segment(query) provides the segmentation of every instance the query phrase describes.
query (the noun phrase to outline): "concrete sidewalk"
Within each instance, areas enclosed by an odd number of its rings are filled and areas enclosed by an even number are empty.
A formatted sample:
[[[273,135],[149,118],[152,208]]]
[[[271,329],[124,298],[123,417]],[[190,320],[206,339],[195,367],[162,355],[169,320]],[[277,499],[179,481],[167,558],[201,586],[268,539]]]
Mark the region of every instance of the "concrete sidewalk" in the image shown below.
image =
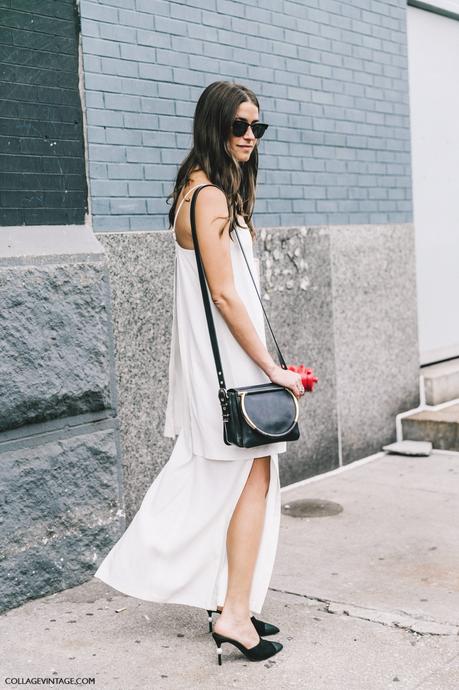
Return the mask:
[[[273,638],[283,642],[284,650],[265,662],[251,663],[231,645],[223,645],[223,665],[218,668],[215,645],[207,630],[207,612],[187,606],[154,604],[124,596],[95,579],[76,588],[28,603],[0,616],[0,687],[7,687],[5,677],[95,677],[95,690],[137,690],[242,688],[325,690],[459,690],[459,550],[458,546],[459,502],[459,454],[434,451],[429,457],[381,454],[282,492],[284,506],[302,498],[338,502],[344,510],[328,517],[299,518],[283,515],[275,569],[261,618],[278,624],[282,632]]]

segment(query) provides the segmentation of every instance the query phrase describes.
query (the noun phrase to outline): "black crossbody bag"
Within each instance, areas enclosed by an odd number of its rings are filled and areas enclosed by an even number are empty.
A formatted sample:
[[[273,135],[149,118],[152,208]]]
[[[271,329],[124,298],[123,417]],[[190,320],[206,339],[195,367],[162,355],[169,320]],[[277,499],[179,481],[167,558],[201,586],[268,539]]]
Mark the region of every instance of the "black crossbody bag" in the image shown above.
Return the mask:
[[[277,442],[298,440],[300,434],[298,423],[299,409],[298,400],[290,389],[272,382],[226,389],[223,371],[203,266],[197,238],[195,219],[195,206],[198,193],[205,186],[217,186],[206,184],[196,190],[192,197],[190,212],[191,226],[200,283],[213,353],[216,367],[219,388],[218,393],[223,415],[223,438],[226,445],[234,445],[247,448]],[[236,228],[234,229],[277,349],[280,367],[288,369],[276,340],[267,316]]]

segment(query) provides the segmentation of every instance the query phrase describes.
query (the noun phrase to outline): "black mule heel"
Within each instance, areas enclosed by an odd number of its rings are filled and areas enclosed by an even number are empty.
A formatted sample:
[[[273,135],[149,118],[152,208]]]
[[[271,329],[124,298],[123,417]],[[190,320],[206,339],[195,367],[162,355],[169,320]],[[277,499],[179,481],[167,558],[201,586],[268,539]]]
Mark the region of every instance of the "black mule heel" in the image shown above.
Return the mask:
[[[280,632],[280,629],[276,626],[272,624],[259,620],[255,616],[251,616],[251,620],[256,630],[260,637],[264,637],[276,634]],[[212,613],[221,613],[221,611],[215,610],[207,610],[209,627],[209,632],[212,632]]]
[[[213,632],[212,635],[217,647],[218,665],[222,665],[222,642],[228,642],[236,646],[250,661],[259,661],[266,660],[280,651],[284,647],[280,642],[264,640],[260,638],[258,643],[254,647],[248,648],[238,641],[234,639]]]

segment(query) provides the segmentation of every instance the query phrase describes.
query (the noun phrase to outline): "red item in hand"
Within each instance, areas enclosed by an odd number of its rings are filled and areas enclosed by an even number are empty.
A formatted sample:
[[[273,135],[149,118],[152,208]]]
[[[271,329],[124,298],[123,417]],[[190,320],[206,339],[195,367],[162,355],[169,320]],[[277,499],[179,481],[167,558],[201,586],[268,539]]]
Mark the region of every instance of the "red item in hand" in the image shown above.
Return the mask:
[[[314,384],[318,382],[318,378],[315,376],[313,374],[312,368],[307,368],[302,364],[300,365],[289,365],[286,367],[290,370],[300,374],[305,391],[313,391]]]

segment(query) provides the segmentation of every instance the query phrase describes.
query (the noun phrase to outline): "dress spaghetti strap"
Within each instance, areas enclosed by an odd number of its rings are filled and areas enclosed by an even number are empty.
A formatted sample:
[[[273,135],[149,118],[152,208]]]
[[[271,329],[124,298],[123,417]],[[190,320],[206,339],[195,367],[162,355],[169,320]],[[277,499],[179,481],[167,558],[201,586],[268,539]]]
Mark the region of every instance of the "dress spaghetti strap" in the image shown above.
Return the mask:
[[[185,194],[180,203],[177,209],[175,214],[173,227],[172,229],[175,236],[175,230],[176,220],[181,207],[186,198],[190,192],[199,187],[204,186],[210,183],[202,183],[193,187]]]

